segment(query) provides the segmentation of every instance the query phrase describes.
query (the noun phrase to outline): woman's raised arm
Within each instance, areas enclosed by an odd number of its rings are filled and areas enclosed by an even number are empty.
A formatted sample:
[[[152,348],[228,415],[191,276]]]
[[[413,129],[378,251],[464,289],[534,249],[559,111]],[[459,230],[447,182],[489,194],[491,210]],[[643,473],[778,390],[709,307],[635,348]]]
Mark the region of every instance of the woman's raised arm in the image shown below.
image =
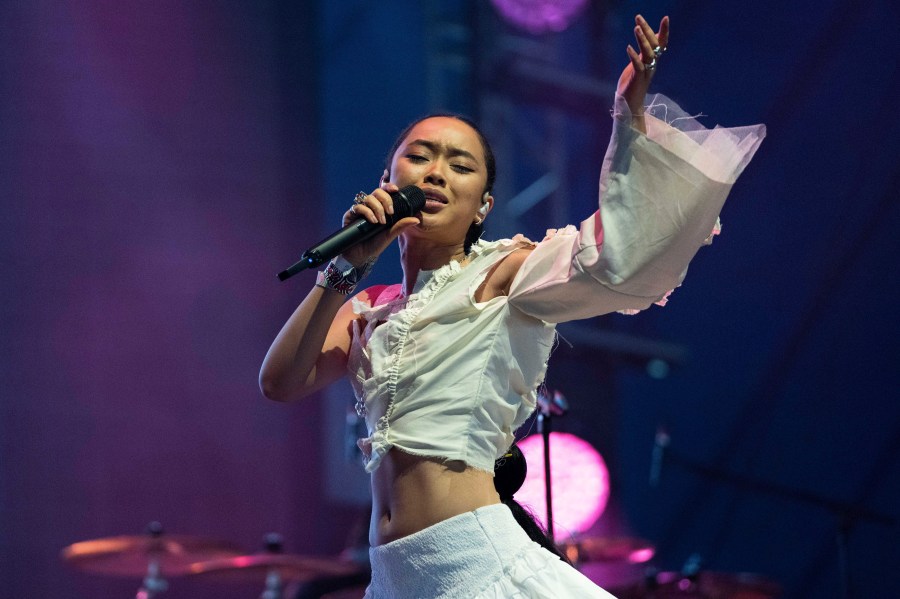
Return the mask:
[[[650,80],[669,38],[669,19],[664,17],[656,34],[641,16],[636,16],[635,34],[641,53],[628,46],[629,62],[620,79],[613,112],[613,132],[600,174],[599,209],[579,225],[551,231],[527,256],[523,256],[509,287],[509,303],[526,313],[552,323],[584,318],[615,311],[634,312],[664,301],[672,289],[680,285],[697,250],[711,240],[721,209],[735,181],[754,154],[765,135],[765,126],[707,129],[666,97],[655,96],[645,109],[646,95]]]
[[[623,71],[619,79],[617,87],[617,95],[624,99],[629,108],[632,119],[632,127],[642,132],[647,133],[644,121],[644,103],[648,89],[657,65],[657,61],[665,51],[669,40],[669,20],[668,16],[663,17],[660,23],[659,32],[655,32],[641,15],[636,15],[634,33],[640,53],[629,44],[626,49],[630,61]]]

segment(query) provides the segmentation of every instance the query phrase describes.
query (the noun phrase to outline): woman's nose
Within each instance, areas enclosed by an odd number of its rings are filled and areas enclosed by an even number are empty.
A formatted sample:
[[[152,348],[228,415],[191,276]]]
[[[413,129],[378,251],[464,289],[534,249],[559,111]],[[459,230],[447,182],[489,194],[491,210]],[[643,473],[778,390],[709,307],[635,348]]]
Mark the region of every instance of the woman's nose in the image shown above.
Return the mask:
[[[425,182],[435,185],[443,186],[446,180],[440,163],[435,162],[425,177]]]

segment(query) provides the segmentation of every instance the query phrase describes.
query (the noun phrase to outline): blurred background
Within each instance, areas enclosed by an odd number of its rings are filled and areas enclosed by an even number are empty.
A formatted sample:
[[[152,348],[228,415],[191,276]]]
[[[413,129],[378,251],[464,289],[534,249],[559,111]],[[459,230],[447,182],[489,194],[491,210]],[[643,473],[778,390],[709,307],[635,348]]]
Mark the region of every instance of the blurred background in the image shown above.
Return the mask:
[[[14,0],[0,3],[0,253],[4,275],[0,317],[0,597],[111,598],[133,595],[140,581],[87,574],[62,563],[59,551],[76,541],[140,533],[155,519],[169,532],[223,539],[255,552],[265,532],[280,532],[287,552],[329,558],[344,549],[366,511],[368,484],[355,452],[350,390],[340,384],[300,404],[282,405],[262,399],[255,379],[268,344],[315,279],[311,272],[279,284],[274,275],[334,228],[356,192],[376,187],[393,137],[412,119],[437,109],[466,113],[482,123],[498,157],[497,208],[487,223],[487,239],[522,233],[539,240],[545,229],[579,222],[595,209],[598,170],[609,136],[612,95],[638,11],[654,24],[671,15],[671,42],[652,85],[710,126],[766,123],[769,135],[723,208],[723,234],[700,252],[668,306],[632,316],[611,315],[563,327],[546,385],[565,394],[572,410],[553,427],[589,440],[609,466],[609,503],[590,535],[644,538],[655,546],[654,568],[678,571],[690,562],[716,572],[755,572],[782,585],[785,597],[840,597],[845,564],[853,597],[893,597],[900,554],[900,318],[897,311],[900,214],[897,5],[886,0],[796,2],[578,1],[523,1],[219,1]],[[252,597],[261,588],[172,579],[166,597]],[[584,569],[597,582],[611,587],[642,578],[644,566]],[[398,281],[395,249],[377,265],[372,282]],[[669,440],[654,485],[650,485],[651,456],[660,430]]]

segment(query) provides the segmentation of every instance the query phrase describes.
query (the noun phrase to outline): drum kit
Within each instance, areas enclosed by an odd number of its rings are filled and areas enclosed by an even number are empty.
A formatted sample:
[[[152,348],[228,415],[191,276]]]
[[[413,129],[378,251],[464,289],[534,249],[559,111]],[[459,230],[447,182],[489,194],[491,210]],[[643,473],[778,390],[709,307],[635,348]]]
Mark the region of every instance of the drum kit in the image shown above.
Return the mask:
[[[168,579],[186,577],[199,581],[235,584],[260,584],[263,588],[260,599],[292,599],[291,591],[297,584],[325,580],[333,581],[330,593],[314,595],[323,599],[361,599],[365,588],[359,582],[366,577],[365,568],[358,563],[339,558],[327,558],[285,554],[278,535],[267,534],[264,551],[249,555],[230,542],[194,536],[166,534],[158,523],[151,523],[144,535],[108,537],[74,543],[62,550],[61,557],[71,567],[92,574],[142,580],[135,599],[152,599],[168,589]],[[664,572],[647,574],[640,582],[608,590],[621,599],[768,599],[780,596],[780,587],[773,582],[754,575],[696,571],[691,573]],[[584,537],[560,544],[563,553],[577,566],[588,564],[643,564],[654,556],[652,543],[634,538]]]
[[[164,534],[161,524],[152,522],[144,535],[109,537],[75,543],[62,550],[62,560],[75,569],[98,575],[143,579],[135,599],[152,599],[168,589],[168,578],[186,577],[205,582],[259,584],[264,587],[259,599],[360,599],[364,593],[369,570],[359,560],[342,557],[327,558],[284,554],[280,536],[273,533],[265,536],[263,552],[248,554],[232,543],[200,537]],[[781,596],[782,589],[777,583],[754,574],[713,572],[700,569],[699,558],[692,557],[680,572],[658,572],[649,568],[640,580],[620,587],[606,587],[613,595],[622,599],[773,599]],[[590,565],[612,566],[647,564],[655,555],[655,546],[648,541],[629,537],[582,536],[557,544],[561,551],[575,567]],[[539,401],[538,428],[544,439],[544,460],[548,523],[552,521],[552,497],[549,486],[549,437],[552,417],[564,415],[567,410],[564,399],[560,396],[555,399]],[[651,486],[657,478],[662,451],[669,444],[668,436],[658,434],[656,441],[659,457],[654,452],[654,469],[651,473]],[[301,596],[297,594],[297,584],[308,583]]]
[[[266,535],[263,552],[249,555],[230,542],[194,536],[165,534],[159,523],[153,522],[147,528],[147,533],[143,535],[110,537],[78,542],[64,548],[61,553],[62,560],[73,568],[89,573],[105,576],[142,579],[141,585],[135,595],[136,599],[152,599],[167,590],[169,578],[189,577],[201,581],[229,583],[259,583],[265,587],[259,599],[284,599],[289,583],[300,583],[325,578],[345,578],[354,581],[366,572],[361,565],[347,560],[284,554],[280,536],[273,534]]]

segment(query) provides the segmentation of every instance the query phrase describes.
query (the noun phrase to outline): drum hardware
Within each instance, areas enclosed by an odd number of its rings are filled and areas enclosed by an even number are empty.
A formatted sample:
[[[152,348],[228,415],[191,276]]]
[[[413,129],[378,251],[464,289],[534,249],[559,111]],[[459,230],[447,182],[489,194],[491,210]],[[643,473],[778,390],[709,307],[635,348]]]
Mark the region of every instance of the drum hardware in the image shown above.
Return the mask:
[[[620,599],[774,599],[781,596],[782,589],[778,584],[759,575],[748,573],[728,573],[705,571],[685,572],[657,572],[649,570],[643,581],[623,587],[608,589],[611,593]]]
[[[276,533],[269,533],[264,538],[264,550],[256,554],[234,556],[194,563],[189,566],[186,573],[192,577],[219,583],[252,582],[264,581],[264,589],[259,599],[283,599],[286,583],[305,582],[321,577],[332,576],[346,576],[358,574],[363,570],[357,565],[332,559],[284,554],[282,537]]]
[[[657,430],[651,469],[651,486],[656,486],[659,480],[659,475],[665,463],[670,463],[709,480],[725,483],[743,490],[772,496],[781,500],[789,500],[803,504],[824,508],[837,518],[836,545],[841,585],[840,597],[847,599],[851,596],[851,581],[848,537],[854,525],[861,520],[890,527],[896,526],[897,521],[891,516],[848,502],[834,500],[824,496],[756,478],[731,472],[721,468],[710,466],[683,456],[670,449],[671,437],[663,427]]]
[[[655,553],[655,548],[653,544],[643,539],[626,537],[585,537],[558,544],[559,548],[575,566],[586,563],[624,563],[637,564],[649,561]]]
[[[151,599],[169,588],[166,578],[186,575],[189,565],[198,561],[240,555],[240,548],[227,542],[192,536],[164,534],[162,525],[158,522],[150,522],[144,535],[108,537],[75,543],[64,548],[61,553],[61,558],[72,567],[85,572],[109,576],[133,578],[143,577],[142,585],[136,593],[137,599]]]

